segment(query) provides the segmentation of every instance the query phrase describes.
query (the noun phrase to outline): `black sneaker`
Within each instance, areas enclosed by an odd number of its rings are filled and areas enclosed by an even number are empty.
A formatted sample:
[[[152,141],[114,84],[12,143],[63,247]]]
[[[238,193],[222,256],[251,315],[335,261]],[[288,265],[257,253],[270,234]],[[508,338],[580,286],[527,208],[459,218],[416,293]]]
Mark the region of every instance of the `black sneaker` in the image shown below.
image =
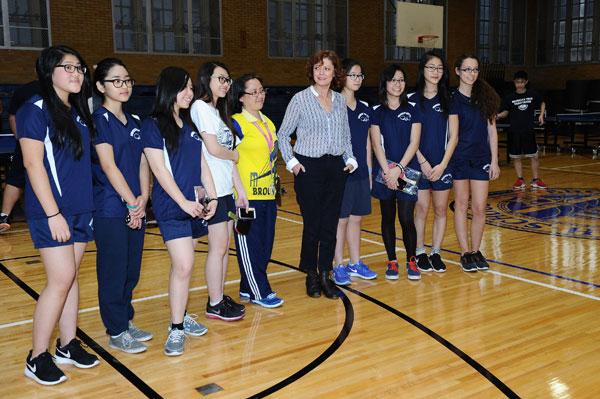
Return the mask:
[[[68,344],[63,347],[60,346],[60,338],[57,340],[55,356],[55,362],[59,364],[72,364],[79,368],[85,368],[83,369],[91,368],[99,364],[100,362],[96,355],[88,353],[82,346],[81,341],[75,338],[71,340]]]
[[[474,254],[472,253],[464,253],[460,258],[461,268],[462,266],[463,271],[468,272],[476,272],[477,270],[477,265],[475,259],[473,258]]]
[[[3,233],[8,231],[11,227],[8,215],[0,215],[0,233]]]
[[[416,258],[417,268],[422,272],[429,272],[433,271],[433,268],[428,257],[426,253],[423,253],[416,256]]]
[[[472,254],[472,256],[476,263],[477,269],[482,271],[489,270],[489,265],[486,259],[482,254],[480,251],[478,251]]]
[[[24,375],[38,383],[44,385],[55,385],[67,380],[67,378],[60,368],[58,368],[54,362],[51,354],[47,351],[43,352],[35,358],[31,359],[32,351],[30,351],[26,359],[26,365],[24,371]]]
[[[440,273],[442,273],[446,271],[446,266],[444,262],[443,262],[439,253],[435,253],[435,254],[430,255],[429,259],[433,268],[435,272]]]
[[[223,297],[223,300],[217,304],[213,306],[210,305],[210,299],[207,303],[206,310],[205,314],[207,318],[212,319],[218,319],[226,321],[236,321],[241,319],[246,315],[238,309],[233,307]]]
[[[242,313],[245,313],[245,306],[234,301],[230,296],[226,295],[224,295],[223,298],[229,305],[231,307],[237,310]]]

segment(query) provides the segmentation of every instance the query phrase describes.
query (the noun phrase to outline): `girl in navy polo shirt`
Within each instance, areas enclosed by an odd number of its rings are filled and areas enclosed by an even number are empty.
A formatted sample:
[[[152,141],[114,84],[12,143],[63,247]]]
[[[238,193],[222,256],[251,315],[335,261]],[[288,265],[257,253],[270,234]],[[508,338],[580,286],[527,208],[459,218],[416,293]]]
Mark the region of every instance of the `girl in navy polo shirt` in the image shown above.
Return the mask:
[[[403,240],[406,251],[406,266],[408,280],[420,280],[420,273],[416,264],[416,233],[414,221],[414,210],[418,195],[410,195],[400,190],[398,180],[402,175],[401,167],[419,168],[415,155],[418,148],[421,129],[421,118],[418,108],[409,103],[405,92],[406,84],[404,71],[399,64],[392,64],[384,69],[380,77],[378,93],[381,104],[374,107],[371,139],[373,148],[377,161],[373,167],[373,184],[372,193],[375,198],[379,199],[381,211],[381,230],[388,258],[386,274],[386,279],[398,279],[398,266],[396,254],[396,233],[395,229],[396,207],[403,234]],[[381,169],[385,184],[375,180]]]
[[[214,214],[216,207],[216,201],[209,201],[206,207],[195,201],[195,186],[203,185],[209,197],[215,200],[216,194],[210,171],[202,154],[202,141],[190,118],[188,110],[193,99],[193,86],[189,74],[183,69],[176,67],[166,67],[161,73],[158,79],[154,106],[151,116],[142,123],[141,132],[145,155],[156,179],[152,191],[152,201],[154,213],[171,259],[171,269],[169,283],[169,298],[171,310],[171,322],[167,339],[164,348],[164,353],[168,356],[182,355],[184,348],[185,335],[198,336],[205,334],[207,329],[186,312],[190,280],[194,263],[194,249],[200,236],[208,234],[201,218],[210,219]]]
[[[94,234],[97,248],[96,261],[100,313],[109,337],[109,346],[128,353],[137,353],[145,351],[147,347],[141,342],[152,339],[152,334],[138,329],[133,323],[134,310],[131,302],[133,290],[139,280],[145,231],[144,215],[150,187],[150,172],[141,141],[140,128],[141,122],[138,116],[124,112],[123,105],[129,100],[135,83],[122,61],[114,58],[108,58],[98,62],[94,75],[95,89],[103,98],[103,105],[94,112],[93,116],[97,132],[94,142],[96,155],[92,167],[94,182]]]
[[[483,234],[489,181],[497,179],[500,174],[498,162],[498,143],[495,117],[501,100],[492,87],[482,79],[478,79],[479,69],[479,61],[477,57],[469,55],[461,55],[455,63],[455,72],[459,78],[459,88],[453,93],[449,118],[449,127],[452,135],[458,133],[458,143],[450,164],[452,170],[455,202],[454,219],[457,239],[461,248],[460,265],[466,273],[489,269],[489,265],[480,251],[480,246]],[[469,242],[467,223],[467,214],[470,197],[472,217]]]
[[[425,53],[421,59],[418,70],[417,90],[410,98],[410,102],[415,102],[422,115],[422,126],[419,149],[416,155],[421,170],[423,174],[418,184],[419,188],[415,216],[415,223],[417,234],[417,265],[420,271],[445,272],[446,267],[440,256],[440,250],[446,227],[446,216],[449,194],[452,183],[452,175],[447,168],[457,143],[457,131],[448,132],[448,116],[450,104],[450,94],[448,88],[448,71],[444,58],[438,50],[433,50]],[[433,202],[434,214],[431,256],[426,255],[424,242],[425,226],[431,200]]]
[[[24,375],[43,385],[54,385],[66,380],[66,376],[55,364],[72,364],[80,368],[89,368],[99,364],[98,358],[83,349],[80,341],[75,338],[79,300],[78,271],[87,242],[92,240],[92,218],[93,204],[90,141],[94,131],[87,100],[90,94],[90,79],[86,64],[77,51],[65,46],[54,46],[43,50],[36,63],[36,69],[41,88],[41,96],[33,96],[18,111],[16,117],[19,139],[23,154],[24,165],[27,171],[25,193],[26,214],[32,241],[39,250],[46,273],[46,285],[40,294],[33,317],[33,347],[26,359]],[[48,351],[50,338],[58,321],[60,330],[54,359]]]
[[[335,261],[337,265],[333,269],[333,278],[337,285],[346,285],[351,283],[351,275],[364,279],[374,279],[378,275],[360,260],[360,234],[362,217],[371,214],[371,197],[370,192],[371,186],[372,154],[369,136],[369,131],[372,121],[372,110],[367,103],[356,99],[355,94],[360,88],[365,77],[360,64],[354,59],[344,59],[341,64],[345,74],[344,85],[341,92],[346,101],[351,135],[352,151],[358,164],[356,172],[349,174],[346,181],[336,236]],[[344,245],[347,240],[350,256],[350,261],[346,267],[342,264]]]

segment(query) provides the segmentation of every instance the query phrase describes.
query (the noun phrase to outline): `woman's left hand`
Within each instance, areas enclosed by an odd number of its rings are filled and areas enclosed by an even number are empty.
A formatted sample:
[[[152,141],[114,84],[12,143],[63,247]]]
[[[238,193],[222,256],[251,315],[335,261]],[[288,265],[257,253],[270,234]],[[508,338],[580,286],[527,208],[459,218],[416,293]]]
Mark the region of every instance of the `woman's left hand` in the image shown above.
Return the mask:
[[[350,172],[351,173],[355,169],[354,165],[350,164],[352,163],[347,163],[344,169],[342,169],[346,172]]]
[[[491,163],[489,173],[490,180],[496,180],[500,175],[500,169],[498,163]]]

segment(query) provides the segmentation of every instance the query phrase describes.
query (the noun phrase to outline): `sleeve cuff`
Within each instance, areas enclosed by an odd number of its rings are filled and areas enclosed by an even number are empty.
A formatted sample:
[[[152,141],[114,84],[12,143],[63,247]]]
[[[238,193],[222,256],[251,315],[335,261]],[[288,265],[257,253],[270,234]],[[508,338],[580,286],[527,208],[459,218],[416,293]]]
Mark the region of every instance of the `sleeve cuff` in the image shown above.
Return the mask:
[[[355,168],[349,173],[354,173],[358,168],[358,166],[357,161],[353,158],[348,158],[348,161],[347,159],[346,164],[349,164],[353,166]]]
[[[292,172],[293,167],[295,167],[300,162],[294,157],[292,157],[286,164],[286,169],[290,172]]]

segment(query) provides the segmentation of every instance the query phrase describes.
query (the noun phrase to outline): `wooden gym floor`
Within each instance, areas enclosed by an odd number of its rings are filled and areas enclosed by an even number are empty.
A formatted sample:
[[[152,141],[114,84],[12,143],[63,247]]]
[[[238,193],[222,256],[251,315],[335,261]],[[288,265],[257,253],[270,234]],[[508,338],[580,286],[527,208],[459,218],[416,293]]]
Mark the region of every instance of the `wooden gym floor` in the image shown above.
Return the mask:
[[[304,275],[297,270],[302,226],[289,173],[283,172],[287,194],[278,216],[276,241],[269,270],[272,287],[286,300],[282,308],[266,309],[248,304],[246,319],[235,323],[206,320],[203,313],[207,295],[203,271],[207,246],[204,238],[199,245],[188,310],[209,327],[209,333],[199,338],[187,338],[185,355],[170,359],[162,353],[169,320],[167,290],[169,260],[157,228],[148,228],[141,280],[135,292],[136,324],[156,334],[145,354],[129,355],[109,349],[97,306],[94,246],[91,242],[81,268],[80,338],[103,357],[101,365],[88,371],[65,367],[69,381],[54,387],[42,387],[23,376],[24,359],[31,345],[31,322],[36,296],[44,286],[44,272],[37,252],[32,246],[25,223],[16,223],[11,232],[0,236],[0,356],[1,398],[135,398],[139,397],[202,398],[201,388],[214,391],[207,398],[271,397],[276,398],[486,398],[508,397],[539,398],[595,398],[600,396],[600,247],[600,161],[587,156],[562,154],[541,157],[542,176],[551,188],[546,191],[515,193],[510,190],[515,175],[511,167],[503,166],[501,178],[492,184],[482,252],[490,259],[491,271],[464,274],[458,266],[458,246],[454,234],[451,209],[442,255],[449,267],[445,274],[425,273],[421,281],[409,283],[404,272],[398,281],[386,281],[383,275],[386,258],[380,234],[378,205],[374,202],[373,213],[363,221],[362,257],[380,275],[375,281],[354,280],[343,300],[311,299],[304,294]],[[226,292],[237,298],[239,273],[232,244]],[[403,244],[398,238],[398,259],[404,259]]]

